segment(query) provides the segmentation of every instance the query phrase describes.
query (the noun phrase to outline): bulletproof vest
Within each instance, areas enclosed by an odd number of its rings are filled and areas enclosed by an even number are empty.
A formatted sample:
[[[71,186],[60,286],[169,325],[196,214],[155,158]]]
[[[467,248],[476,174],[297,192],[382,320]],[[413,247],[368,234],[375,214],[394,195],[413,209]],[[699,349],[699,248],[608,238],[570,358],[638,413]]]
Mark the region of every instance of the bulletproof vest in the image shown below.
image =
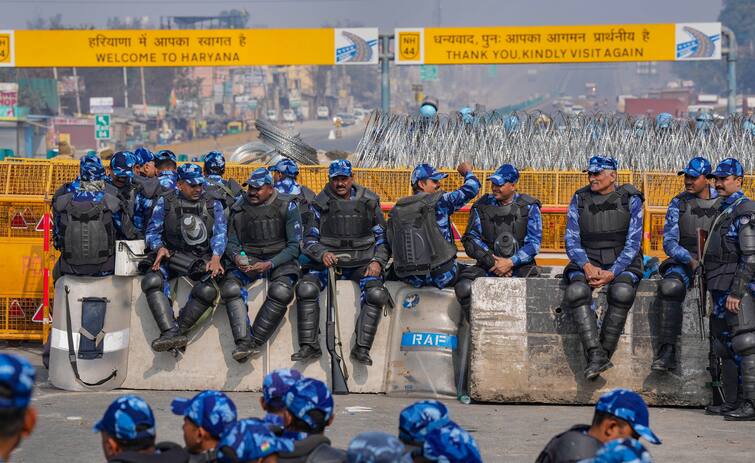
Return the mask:
[[[223,204],[223,208],[227,211],[235,202],[237,197],[243,190],[237,182],[233,180],[228,180],[223,182],[219,182],[208,179],[205,188],[205,194],[210,198],[218,200]]]
[[[290,199],[281,195],[274,191],[271,197],[264,203],[260,205],[252,205],[245,197],[238,201],[231,209],[231,221],[245,253],[250,256],[260,258],[279,253],[287,246],[286,223],[287,212]]]
[[[443,190],[431,194],[419,193],[399,200],[389,214],[388,229],[388,239],[392,246],[393,266],[396,275],[401,278],[413,275],[426,275],[455,258],[456,254],[456,247],[445,238],[437,223],[435,207],[443,194]]]
[[[328,184],[316,198],[315,202],[321,211],[320,224],[320,243],[330,251],[339,254],[344,253],[350,255],[350,259],[343,265],[350,267],[359,267],[369,262],[374,257],[375,239],[372,229],[376,219],[374,215],[377,204],[377,195],[359,185],[354,185],[356,189],[356,198],[347,200],[338,197]]]
[[[214,223],[214,200],[203,196],[197,201],[191,201],[180,196],[176,190],[163,196],[164,200],[165,214],[163,234],[168,249],[189,252],[198,255],[207,255],[210,251],[210,240]]]
[[[715,220],[709,233],[705,248],[705,253],[703,261],[708,290],[726,291],[730,289],[739,260],[739,253],[736,241],[725,238],[732,223],[741,216],[755,213],[755,202],[745,198],[734,207],[725,209]]]
[[[694,260],[697,258],[697,229],[708,231],[713,223],[718,213],[720,198],[702,199],[688,193],[683,193],[677,196],[679,208],[679,218],[678,222],[679,230],[679,244],[692,254]]]
[[[300,212],[302,225],[306,233],[307,228],[311,224],[312,214],[309,206],[315,202],[315,193],[310,189],[303,185],[300,185],[301,189],[300,193],[295,196]]]
[[[522,246],[527,234],[527,227],[529,216],[529,206],[533,204],[540,206],[539,201],[530,196],[521,194],[509,204],[499,205],[482,204],[482,200],[478,200],[472,207],[477,210],[482,230],[482,241],[497,255],[496,249],[500,247],[495,245],[506,239],[506,234],[514,237],[518,246]],[[511,255],[499,255],[499,257],[511,257]]]
[[[620,254],[624,247],[629,229],[631,217],[630,210],[630,196],[639,196],[641,200],[645,200],[642,195],[633,185],[626,184],[618,187],[614,192],[604,195],[593,193],[588,186],[577,191],[579,216],[579,224],[581,244],[590,259],[598,262],[602,265],[612,264]]]
[[[578,425],[556,436],[549,442],[536,461],[538,463],[542,462],[553,463],[575,462],[594,457],[602,446],[601,442],[586,434],[590,427],[586,425]]]
[[[137,192],[147,199],[155,199],[161,195],[169,192],[160,183],[157,177],[147,178],[149,177],[134,176],[133,183],[135,184]]]
[[[113,213],[119,210],[120,202],[119,198],[106,191],[101,201],[73,201],[74,193],[66,193],[55,198],[53,207],[61,219],[59,232],[62,236],[62,257],[68,265],[76,267],[88,267],[87,273],[99,273],[93,267],[101,267],[103,272],[109,270],[104,268],[110,259],[114,257],[115,251],[115,229],[113,221]]]

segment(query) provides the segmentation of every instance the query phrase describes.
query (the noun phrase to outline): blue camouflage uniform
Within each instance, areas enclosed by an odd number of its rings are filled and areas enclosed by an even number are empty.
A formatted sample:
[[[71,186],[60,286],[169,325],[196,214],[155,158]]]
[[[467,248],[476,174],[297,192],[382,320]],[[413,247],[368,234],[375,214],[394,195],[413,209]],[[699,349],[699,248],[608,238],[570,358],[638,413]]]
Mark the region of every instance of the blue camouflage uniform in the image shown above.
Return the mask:
[[[274,183],[274,188],[280,193],[295,196],[302,193],[302,186],[295,180],[299,172],[299,169],[295,162],[289,159],[282,159],[268,169],[272,172],[278,172],[282,174],[282,178]]]
[[[5,393],[0,396],[0,410],[18,410],[27,408],[30,404],[36,377],[36,372],[34,367],[23,357],[13,354],[0,353],[0,386]]]
[[[274,370],[263,378],[263,399],[267,412],[262,421],[267,424],[283,430],[280,434],[281,437],[287,438],[296,441],[306,438],[308,434],[289,430],[284,430],[284,424],[283,417],[278,413],[285,410],[286,406],[284,401],[286,393],[294,384],[304,377],[298,370],[289,368],[283,368]]]
[[[118,398],[111,403],[100,420],[93,425],[93,432],[104,432],[109,436],[125,442],[143,439],[154,438],[156,434],[156,427],[155,418],[152,409],[144,399],[135,395],[126,395]]]
[[[444,193],[437,202],[435,208],[435,213],[439,229],[447,241],[454,245],[454,238],[451,228],[450,216],[472,200],[480,191],[481,183],[471,170],[464,177],[464,182],[461,187],[456,190]],[[401,280],[417,288],[428,286],[434,286],[441,289],[453,284],[459,271],[459,265],[455,261],[450,269],[439,274],[420,276],[413,275]],[[419,164],[412,173],[411,181],[414,186],[419,180],[429,179],[440,181],[449,175],[438,172],[431,166],[427,164]]]
[[[223,392],[212,390],[206,390],[197,394],[190,399],[186,398],[176,398],[171,403],[171,409],[174,415],[182,416],[188,419],[195,425],[205,430],[214,438],[218,439],[232,426],[237,422],[237,410],[233,401]]]
[[[170,191],[176,189],[177,185],[178,175],[176,171],[166,169],[158,172],[158,179],[161,185],[165,190]],[[155,154],[155,165],[167,161],[171,161],[175,164],[177,159],[175,154],[169,150],[162,150]]]
[[[225,203],[226,208],[230,207],[234,202],[243,196],[243,191],[240,186],[234,180],[224,179],[223,176],[225,172],[226,164],[223,154],[217,151],[211,151],[205,156],[204,163],[204,173],[209,185],[222,185],[220,191],[213,192],[218,199],[222,199]]]
[[[327,461],[344,461],[346,456],[344,451],[335,449],[330,446],[330,440],[323,435],[322,431],[333,416],[334,412],[334,403],[332,395],[327,385],[321,381],[311,378],[302,378],[289,388],[284,397],[284,402],[287,410],[293,417],[314,432],[299,432],[295,442],[294,452],[301,454],[313,450],[315,446],[324,447],[317,450],[319,455],[324,450],[326,455],[332,459]],[[322,422],[316,422],[310,414],[314,409],[322,413]],[[296,430],[289,428],[283,436],[292,436]]]
[[[442,426],[438,427],[428,432],[422,447],[422,455],[425,459],[442,463],[482,463],[482,459],[480,453],[479,448],[474,438],[468,432],[452,421]]]
[[[294,451],[294,443],[289,439],[278,437],[266,426],[258,420],[253,418],[240,420],[230,427],[220,440],[218,446],[219,450],[217,462],[222,463],[230,463],[260,461],[271,455],[275,455]]]
[[[116,152],[111,160],[111,169],[114,177],[125,178],[127,182],[125,186],[119,189],[124,200],[127,201],[128,211],[133,224],[141,237],[145,234],[147,224],[145,219],[153,207],[153,200],[144,196],[137,187],[133,180],[135,176],[133,169],[137,164],[137,156],[130,152]],[[117,188],[110,176],[106,181]],[[132,190],[137,190],[133,192],[133,201],[130,201]]]
[[[399,429],[398,436],[401,441],[406,447],[406,453],[421,448],[428,433],[436,428],[444,426],[451,422],[448,413],[448,409],[442,402],[430,399],[416,402],[404,408],[401,412],[399,418]]]
[[[653,461],[649,453],[642,443],[635,439],[631,438],[623,438],[607,442],[597,453],[594,458],[580,460],[579,463],[652,463]]]
[[[395,436],[381,432],[365,432],[359,434],[352,439],[348,446],[347,453],[346,463],[410,463],[413,461],[410,455],[404,453],[404,447],[399,439]]]

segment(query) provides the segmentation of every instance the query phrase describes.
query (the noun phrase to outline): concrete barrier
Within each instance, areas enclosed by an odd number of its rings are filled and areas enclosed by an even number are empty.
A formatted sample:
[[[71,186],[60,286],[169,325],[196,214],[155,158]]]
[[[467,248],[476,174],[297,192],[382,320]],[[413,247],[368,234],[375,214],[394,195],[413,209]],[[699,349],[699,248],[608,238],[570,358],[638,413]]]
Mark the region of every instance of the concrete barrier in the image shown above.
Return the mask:
[[[558,279],[514,279],[482,278],[474,281],[471,316],[472,340],[470,382],[470,395],[475,400],[493,402],[522,402],[592,404],[602,392],[617,387],[625,387],[640,392],[648,403],[656,405],[700,406],[706,404],[710,395],[706,385],[710,378],[707,370],[708,341],[700,339],[697,315],[697,296],[695,290],[688,293],[684,306],[683,334],[677,349],[680,359],[680,368],[670,373],[651,372],[650,368],[656,343],[655,336],[657,329],[656,282],[645,280],[641,283],[617,350],[613,358],[614,367],[604,373],[595,381],[584,380],[582,376],[585,360],[576,327],[567,311],[561,308],[564,287]],[[601,291],[595,301],[599,315],[606,309],[605,291]]]

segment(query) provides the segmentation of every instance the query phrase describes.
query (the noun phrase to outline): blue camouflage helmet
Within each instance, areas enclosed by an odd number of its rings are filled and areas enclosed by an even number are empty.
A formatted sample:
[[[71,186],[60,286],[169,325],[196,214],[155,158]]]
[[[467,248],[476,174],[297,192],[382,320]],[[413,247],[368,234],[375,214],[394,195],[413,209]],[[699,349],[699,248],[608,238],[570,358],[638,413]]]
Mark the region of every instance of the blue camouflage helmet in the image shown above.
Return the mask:
[[[365,432],[358,435],[351,440],[347,450],[347,463],[410,463],[413,461],[411,456],[407,454],[404,446],[398,438],[392,435],[381,432]]]
[[[436,461],[442,463],[482,463],[482,461],[477,443],[469,433],[454,422],[450,422],[444,426],[436,428],[429,432],[426,437],[422,450],[422,456],[431,461]]]
[[[273,180],[269,170],[263,167],[261,167],[256,169],[252,172],[247,180],[243,184],[244,187],[260,188],[266,184],[273,185]]]
[[[706,158],[702,157],[695,157],[690,160],[685,168],[678,172],[678,175],[688,175],[692,177],[706,176],[710,174],[712,170],[712,167],[710,163]]]
[[[202,174],[202,170],[200,166],[192,163],[182,164],[182,165],[178,167],[177,172],[177,176],[179,181],[184,181],[191,185],[201,185],[207,182]]]
[[[11,354],[0,353],[0,409],[6,410],[13,409],[25,409],[30,403],[36,376],[35,368],[23,357]]]
[[[713,124],[713,117],[710,113],[706,112],[700,112],[696,117],[696,123],[695,123],[697,131],[706,131],[711,129]]]
[[[118,151],[112,156],[110,164],[114,177],[126,177],[131,178],[134,176],[133,169],[136,164],[135,155],[129,151]]]
[[[160,150],[154,155],[154,159],[155,163],[159,163],[165,161],[171,161],[175,163],[177,162],[177,158],[175,153],[170,150]]]
[[[244,419],[237,422],[223,435],[217,447],[218,451],[218,462],[223,463],[251,462],[275,454],[293,452],[294,444],[292,440],[277,437],[271,430],[257,419]]]
[[[88,153],[80,159],[80,176],[82,181],[97,181],[105,179],[106,175],[101,159],[95,153]]]
[[[328,174],[331,179],[338,176],[344,176],[348,177],[352,176],[352,165],[350,161],[343,159],[332,161],[330,165],[329,164]]]
[[[743,122],[743,123],[742,127],[746,134],[748,132],[753,136],[755,137],[755,122],[752,121],[754,120],[748,119]]]
[[[156,436],[155,418],[152,410],[145,400],[135,395],[125,395],[112,402],[100,420],[93,427],[93,432],[104,432],[110,436],[122,441],[131,441],[152,438]]]
[[[464,107],[459,110],[459,114],[463,122],[468,124],[473,122],[474,120],[474,112],[472,108],[468,107]]]
[[[518,116],[514,114],[508,114],[504,119],[504,129],[508,132],[512,132],[516,131],[519,127],[519,123],[520,121]]]
[[[269,167],[270,172],[278,172],[287,177],[296,178],[299,172],[299,168],[295,162],[286,158],[279,161],[274,165]]]
[[[274,408],[280,409],[285,407],[284,401],[284,396],[293,384],[303,378],[302,374],[298,370],[289,368],[281,368],[273,371],[265,376],[263,380],[263,399],[265,403]]]
[[[135,157],[137,166],[141,166],[146,164],[149,162],[154,162],[155,158],[154,154],[148,149],[144,147],[138,147],[134,153]]]
[[[331,393],[326,384],[321,381],[311,378],[303,378],[290,387],[286,393],[284,399],[286,407],[290,413],[314,429],[318,426],[309,414],[313,410],[320,410],[324,415],[324,422],[327,423],[333,415],[334,401]]]
[[[652,431],[649,426],[649,412],[646,404],[640,395],[630,390],[621,388],[617,388],[602,395],[595,406],[595,410],[601,412],[609,414],[625,421],[632,427],[635,432],[646,439],[650,442],[657,445],[661,444],[661,440]]]
[[[411,176],[411,184],[413,185],[417,183],[418,181],[426,179],[431,179],[437,181],[439,181],[449,176],[447,174],[438,172],[434,167],[429,164],[425,163],[421,163],[416,166],[413,170]]]
[[[707,175],[708,178],[727,177],[729,176],[742,177],[744,176],[744,169],[741,163],[737,159],[733,158],[726,158],[719,163],[714,171]]]
[[[222,153],[215,151],[211,151],[205,156],[204,161],[204,171],[205,175],[223,175],[225,171],[225,159]]]
[[[219,438],[225,431],[229,427],[235,423],[237,418],[237,412],[236,407],[232,400],[225,394],[221,392],[213,390],[206,390],[199,393],[190,399],[184,398],[177,398],[172,401],[171,408],[174,414],[186,417],[196,425],[204,429],[215,438]]]
[[[610,157],[606,157],[598,155],[593,155],[589,160],[587,169],[583,170],[583,172],[598,173],[604,170],[618,170],[618,162],[614,158]]]
[[[506,183],[516,183],[520,176],[518,169],[510,164],[504,164],[497,169],[489,178],[492,183],[496,185],[502,185]]]
[[[444,404],[436,400],[423,400],[414,403],[408,406],[401,411],[399,418],[399,438],[406,443],[414,443],[421,444],[424,440],[427,433],[431,430],[449,423],[448,410]]]
[[[426,118],[431,118],[437,115],[439,102],[438,100],[432,97],[426,97],[423,101],[419,109],[420,115]]]
[[[655,119],[656,127],[660,129],[666,129],[670,127],[673,121],[673,117],[670,113],[662,112],[657,115]]]
[[[581,463],[652,463],[652,459],[648,451],[638,440],[631,438],[626,438],[622,439],[618,439],[607,442],[596,454],[594,458],[582,460]]]

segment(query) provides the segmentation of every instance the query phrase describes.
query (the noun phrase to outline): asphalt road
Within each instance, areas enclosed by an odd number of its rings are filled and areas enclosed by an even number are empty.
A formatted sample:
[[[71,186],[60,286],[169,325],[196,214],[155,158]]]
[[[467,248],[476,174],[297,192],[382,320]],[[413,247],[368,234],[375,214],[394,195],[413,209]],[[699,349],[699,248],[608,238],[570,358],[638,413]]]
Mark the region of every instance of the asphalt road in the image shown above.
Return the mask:
[[[194,394],[162,391],[119,391],[92,393],[71,393],[52,388],[47,381],[47,371],[39,367],[38,385],[33,402],[39,413],[37,429],[14,455],[13,462],[39,463],[44,462],[103,462],[99,436],[91,432],[92,427],[112,400],[124,393],[135,393],[144,397],[153,407],[158,424],[158,440],[181,441],[181,419],[170,413],[170,402],[174,397]],[[446,401],[452,418],[472,433],[481,448],[484,462],[532,462],[550,438],[574,424],[590,422],[592,407],[569,406],[476,404],[466,406],[452,400]],[[648,446],[656,461],[681,461],[688,463],[750,461],[755,453],[755,422],[738,423],[724,422],[721,418],[705,416],[700,409],[652,408],[651,413],[651,427],[665,442],[660,446]],[[351,438],[361,432],[376,430],[397,433],[398,413],[414,399],[388,397],[381,395],[350,395],[336,397],[336,418],[328,434],[337,446],[346,447]],[[242,416],[261,416],[257,393],[230,393]],[[2,348],[4,352],[12,351],[28,357],[36,365],[41,365],[40,348],[36,347]]]

